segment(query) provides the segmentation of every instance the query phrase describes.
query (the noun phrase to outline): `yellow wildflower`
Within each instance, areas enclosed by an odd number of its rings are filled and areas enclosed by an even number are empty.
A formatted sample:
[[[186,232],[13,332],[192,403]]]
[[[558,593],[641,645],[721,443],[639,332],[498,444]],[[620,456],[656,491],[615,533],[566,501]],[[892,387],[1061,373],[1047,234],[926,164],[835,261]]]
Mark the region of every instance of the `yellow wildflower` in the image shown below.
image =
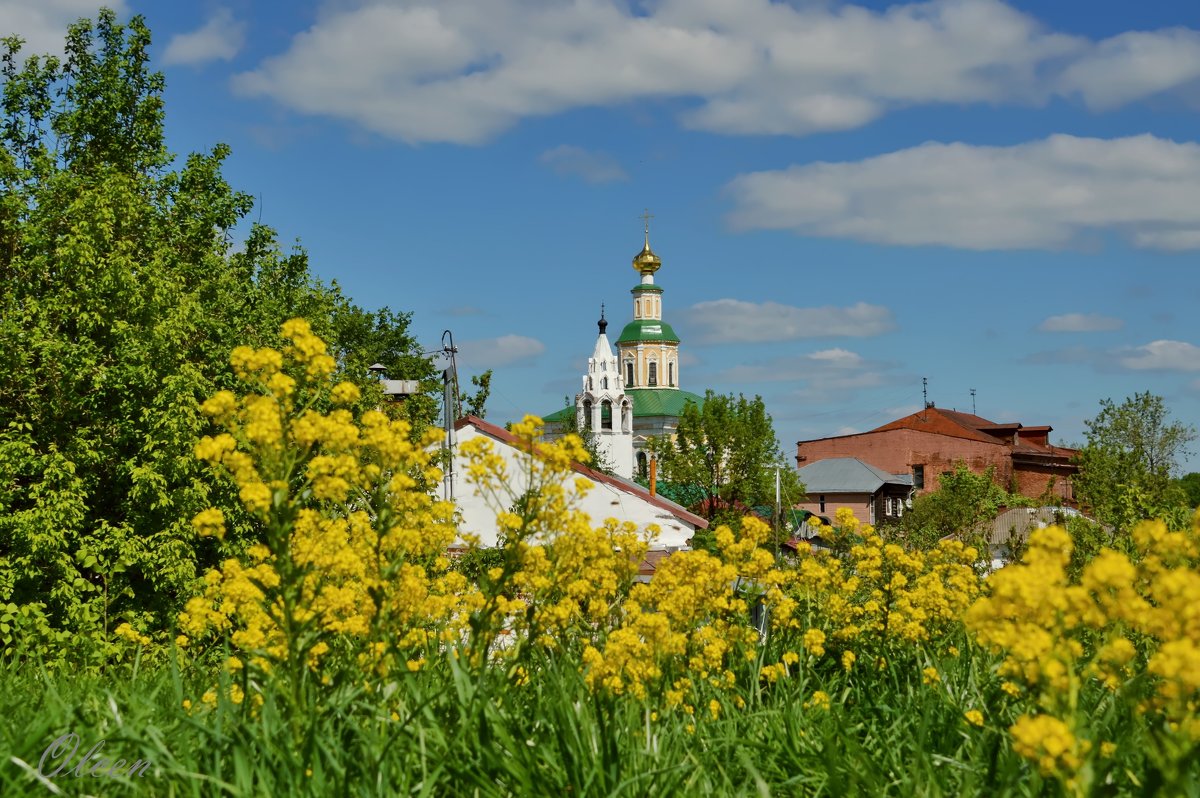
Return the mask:
[[[828,711],[831,706],[831,697],[824,691],[818,690],[813,692],[809,700],[805,702],[804,707],[824,711]]]

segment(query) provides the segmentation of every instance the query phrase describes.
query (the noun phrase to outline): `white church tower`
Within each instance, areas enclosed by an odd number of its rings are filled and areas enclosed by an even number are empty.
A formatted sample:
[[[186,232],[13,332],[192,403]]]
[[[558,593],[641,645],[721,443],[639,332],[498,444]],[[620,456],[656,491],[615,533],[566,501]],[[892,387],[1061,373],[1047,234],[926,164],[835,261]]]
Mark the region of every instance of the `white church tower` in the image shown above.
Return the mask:
[[[606,334],[607,323],[602,305],[601,317],[598,323],[599,333],[592,355],[589,359],[587,372],[583,377],[583,391],[576,396],[576,412],[580,429],[590,429],[596,441],[598,451],[615,474],[626,479],[632,479],[634,471],[633,425],[633,409],[631,400],[625,393],[625,388],[618,360],[611,347]]]

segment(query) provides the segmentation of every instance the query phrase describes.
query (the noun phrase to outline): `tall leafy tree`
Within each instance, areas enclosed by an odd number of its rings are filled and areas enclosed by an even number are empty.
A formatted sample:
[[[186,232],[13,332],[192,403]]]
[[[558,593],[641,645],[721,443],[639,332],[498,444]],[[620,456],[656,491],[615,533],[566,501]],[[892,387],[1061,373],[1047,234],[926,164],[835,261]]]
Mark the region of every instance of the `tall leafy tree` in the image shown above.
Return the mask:
[[[1100,412],[1086,423],[1086,442],[1076,457],[1081,472],[1074,478],[1075,493],[1081,504],[1105,524],[1123,530],[1142,518],[1170,515],[1185,503],[1184,494],[1171,478],[1179,463],[1188,453],[1188,447],[1196,438],[1196,428],[1172,420],[1162,397],[1144,391],[1128,398],[1118,405],[1107,398],[1100,403]]]
[[[799,497],[803,495],[794,471],[783,456],[769,415],[761,398],[748,399],[743,395],[720,395],[708,390],[702,407],[688,402],[680,416],[675,437],[651,438],[646,447],[658,457],[660,478],[670,483],[682,495],[699,497],[696,504],[709,520],[743,515],[747,508],[774,504],[776,471],[778,467],[784,496]]]
[[[149,68],[150,33],[140,16],[123,25],[107,10],[69,28],[64,57],[22,57],[20,40],[3,40],[3,106],[0,121],[0,473],[0,602],[40,603],[50,626],[101,639],[121,619],[163,629],[200,568],[253,538],[255,529],[222,485],[196,465],[191,449],[207,423],[196,410],[199,400],[233,384],[227,358],[234,345],[273,343],[282,320],[303,314],[330,343],[345,375],[365,384],[365,403],[382,399],[367,381],[366,365],[382,359],[397,376],[433,381],[432,368],[408,333],[408,315],[362,310],[312,275],[304,251],[281,252],[273,230],[255,224],[238,252],[231,245],[233,230],[252,208],[252,197],[232,189],[220,172],[229,151],[223,144],[190,156],[179,166],[164,144],[163,76]],[[228,508],[235,532],[225,543],[196,544],[188,522],[195,512],[211,503]],[[402,411],[427,424],[437,404],[413,402]]]

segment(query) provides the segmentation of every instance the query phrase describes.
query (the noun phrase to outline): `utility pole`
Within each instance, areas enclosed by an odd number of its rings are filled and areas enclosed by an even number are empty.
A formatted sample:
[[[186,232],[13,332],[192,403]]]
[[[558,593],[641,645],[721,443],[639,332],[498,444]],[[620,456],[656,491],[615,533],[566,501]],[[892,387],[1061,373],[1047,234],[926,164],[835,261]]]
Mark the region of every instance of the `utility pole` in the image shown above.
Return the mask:
[[[780,466],[777,464],[775,468],[775,533],[773,536],[775,539],[775,549],[776,559],[778,559],[780,543],[780,537],[782,530],[781,488],[780,473]]]
[[[446,465],[444,479],[444,498],[449,501],[454,500],[453,477],[453,462],[455,442],[454,424],[461,415],[461,407],[458,389],[458,382],[455,356],[457,352],[451,331],[445,330],[442,337],[442,353],[450,358],[450,366],[443,371],[443,410],[445,435],[444,448],[446,455]]]

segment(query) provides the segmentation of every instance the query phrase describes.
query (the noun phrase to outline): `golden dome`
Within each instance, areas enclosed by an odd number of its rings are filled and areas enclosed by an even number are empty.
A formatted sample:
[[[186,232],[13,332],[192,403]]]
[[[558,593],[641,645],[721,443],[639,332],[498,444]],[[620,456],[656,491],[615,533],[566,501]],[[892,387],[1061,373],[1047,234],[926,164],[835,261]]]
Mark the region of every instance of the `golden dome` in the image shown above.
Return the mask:
[[[634,269],[643,275],[653,275],[661,266],[661,260],[652,250],[650,246],[647,234],[643,249],[633,258],[632,263]]]

